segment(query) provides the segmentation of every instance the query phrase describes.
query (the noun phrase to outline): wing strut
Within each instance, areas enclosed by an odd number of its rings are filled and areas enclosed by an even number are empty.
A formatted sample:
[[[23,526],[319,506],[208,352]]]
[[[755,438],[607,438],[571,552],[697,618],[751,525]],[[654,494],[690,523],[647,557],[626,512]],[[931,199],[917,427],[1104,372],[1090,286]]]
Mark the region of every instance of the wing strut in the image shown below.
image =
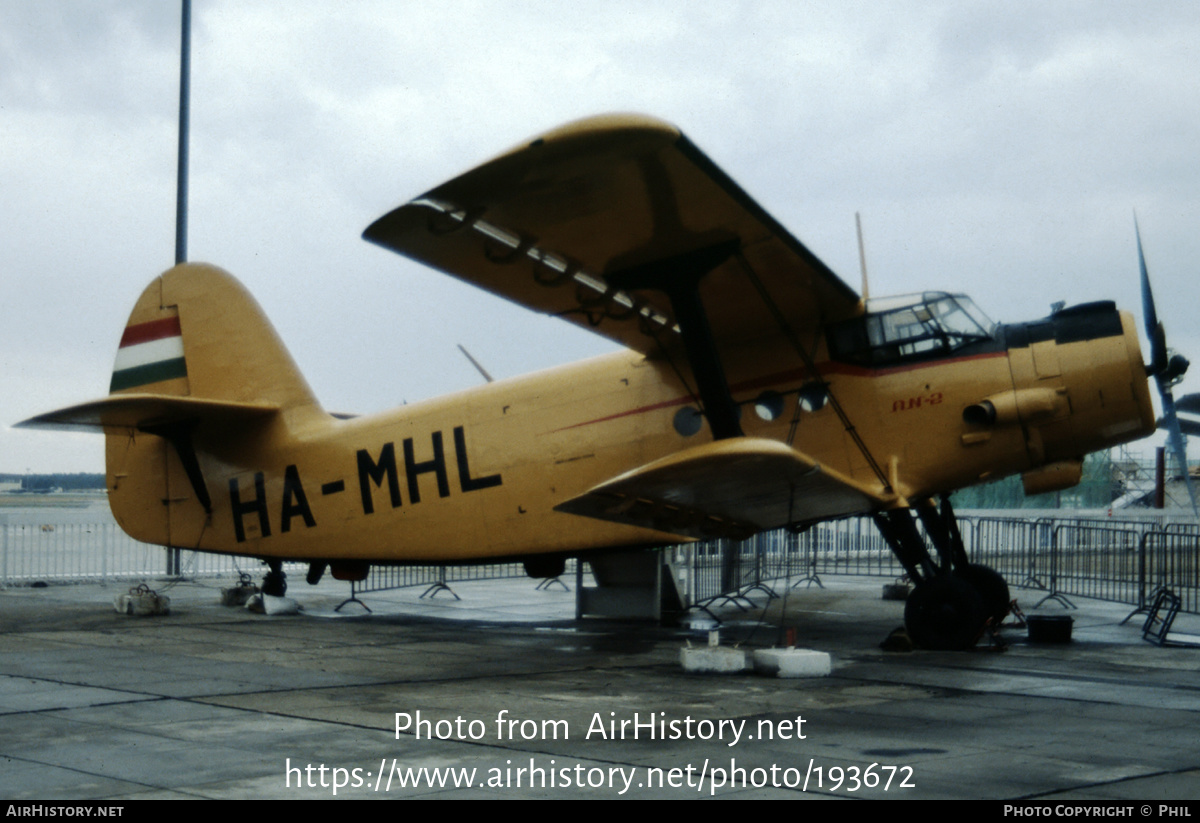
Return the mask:
[[[706,416],[716,440],[743,436],[738,419],[738,411],[725,376],[712,330],[700,294],[700,280],[739,251],[740,239],[733,238],[666,258],[607,273],[604,278],[613,286],[621,290],[650,289],[661,291],[667,295],[677,322]]]
[[[828,383],[822,379],[814,360],[797,336],[749,262],[739,253],[737,257],[740,264],[776,321],[779,327],[803,361],[807,370],[824,388],[826,396],[846,430],[888,494],[894,490],[886,474],[870,452],[853,424],[833,393]]]

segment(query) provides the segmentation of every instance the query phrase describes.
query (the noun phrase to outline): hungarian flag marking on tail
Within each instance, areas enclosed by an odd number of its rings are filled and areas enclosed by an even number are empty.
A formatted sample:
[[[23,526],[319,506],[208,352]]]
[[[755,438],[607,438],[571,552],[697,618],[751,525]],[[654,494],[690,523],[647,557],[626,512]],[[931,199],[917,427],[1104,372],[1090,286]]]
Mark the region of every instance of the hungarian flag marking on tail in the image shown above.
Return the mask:
[[[147,322],[127,326],[122,337],[116,359],[109,392],[133,388],[148,384],[187,376],[180,323],[177,315]]]

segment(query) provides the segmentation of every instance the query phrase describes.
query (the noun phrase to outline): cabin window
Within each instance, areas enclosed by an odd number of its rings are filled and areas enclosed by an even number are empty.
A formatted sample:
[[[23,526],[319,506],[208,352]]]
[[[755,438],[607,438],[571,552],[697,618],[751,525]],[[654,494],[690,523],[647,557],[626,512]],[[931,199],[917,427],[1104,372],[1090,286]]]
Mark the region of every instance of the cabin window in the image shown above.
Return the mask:
[[[833,326],[827,332],[831,355],[835,359],[862,365],[877,366],[941,357],[971,345],[993,340],[995,325],[965,296],[934,292],[921,295],[869,302],[865,315]]]

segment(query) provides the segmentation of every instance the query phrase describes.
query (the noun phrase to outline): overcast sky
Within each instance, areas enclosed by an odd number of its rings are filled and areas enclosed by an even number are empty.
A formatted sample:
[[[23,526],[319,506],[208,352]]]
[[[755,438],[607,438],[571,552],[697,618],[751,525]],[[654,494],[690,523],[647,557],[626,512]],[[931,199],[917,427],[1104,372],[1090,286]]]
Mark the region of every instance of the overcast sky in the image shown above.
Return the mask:
[[[853,213],[862,212],[873,295],[936,289],[966,291],[997,321],[1044,317],[1052,302],[1111,299],[1140,313],[1132,213],[1137,210],[1158,302],[1172,345],[1200,361],[1196,298],[1200,237],[1200,14],[1195,2],[644,2],[250,2],[194,0],[189,259],[222,265],[258,297],[328,410],[368,413],[479,383],[481,379],[455,346],[462,343],[499,378],[610,350],[610,344],[559,321],[534,315],[361,241],[361,230],[384,212],[526,138],[575,118],[608,111],[640,111],[672,121],[848,283],[859,285]],[[0,1],[0,471],[102,471],[102,437],[7,429],[30,415],[106,395],[117,342],[136,296],[173,261],[179,7],[163,0]],[[1181,390],[1200,391],[1199,365]]]

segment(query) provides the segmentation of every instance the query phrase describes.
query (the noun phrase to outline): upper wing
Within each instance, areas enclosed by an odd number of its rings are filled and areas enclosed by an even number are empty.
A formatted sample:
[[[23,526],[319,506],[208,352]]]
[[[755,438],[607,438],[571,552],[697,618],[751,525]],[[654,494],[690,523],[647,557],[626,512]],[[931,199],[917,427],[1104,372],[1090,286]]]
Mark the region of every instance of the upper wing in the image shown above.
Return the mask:
[[[638,269],[719,246],[738,250],[706,275],[700,291],[716,341],[726,346],[759,335],[782,317],[795,329],[815,327],[823,320],[852,316],[860,307],[859,296],[783,228],[676,129],[658,120],[635,116],[607,116],[583,120],[552,131],[442,185],[377,220],[364,232],[364,238],[522,304],[591,327],[628,347],[648,353],[655,348],[654,340],[677,331],[669,300],[657,289],[617,289],[607,279],[622,271]]]
[[[697,538],[726,537],[743,538],[763,530],[870,511],[888,502],[886,498],[780,442],[759,438],[736,438],[707,443],[663,458],[605,482],[556,507],[557,510]]]

